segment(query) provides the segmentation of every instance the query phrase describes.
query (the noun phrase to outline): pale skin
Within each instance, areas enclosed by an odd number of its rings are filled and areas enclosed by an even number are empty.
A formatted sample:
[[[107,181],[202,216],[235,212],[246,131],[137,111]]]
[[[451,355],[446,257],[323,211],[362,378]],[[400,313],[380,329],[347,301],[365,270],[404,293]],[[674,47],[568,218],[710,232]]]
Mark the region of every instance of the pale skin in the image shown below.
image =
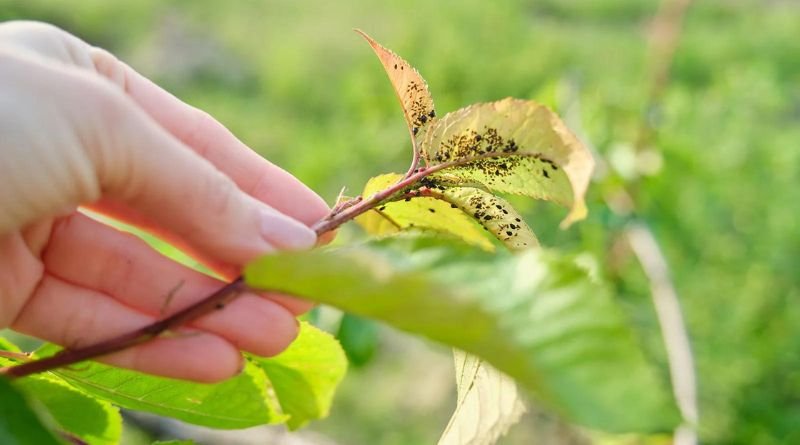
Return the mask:
[[[143,228],[175,244],[228,279],[238,276],[242,265],[260,255],[277,250],[312,248],[319,240],[309,227],[330,212],[323,200],[293,176],[256,154],[209,115],[180,101],[102,49],[96,48],[53,26],[31,22],[0,23],[0,282],[0,328],[8,328],[71,348],[85,346],[144,326],[205,296],[225,284],[165,258],[137,238],[96,221],[77,210],[81,206]],[[218,381],[235,375],[242,368],[241,350],[268,357],[281,351],[298,335],[295,316],[309,309],[310,304],[279,295],[246,293],[221,310],[200,318],[171,335],[101,358],[106,363],[158,375],[205,382]]]

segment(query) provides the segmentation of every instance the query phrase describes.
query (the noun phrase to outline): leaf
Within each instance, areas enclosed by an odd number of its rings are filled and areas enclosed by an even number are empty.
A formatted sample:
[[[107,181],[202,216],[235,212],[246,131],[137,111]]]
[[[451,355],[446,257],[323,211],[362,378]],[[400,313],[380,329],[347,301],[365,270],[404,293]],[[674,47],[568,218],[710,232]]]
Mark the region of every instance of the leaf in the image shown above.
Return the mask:
[[[470,215],[507,247],[512,250],[526,249],[539,246],[538,240],[531,229],[516,210],[505,199],[482,190],[468,187],[454,187],[441,190],[441,198],[453,204],[463,211]]]
[[[18,346],[17,346],[9,340],[7,338],[3,337],[0,336],[0,350],[8,351],[13,352],[20,353],[21,351]]]
[[[5,378],[0,378],[0,443],[4,445],[58,445],[61,443],[46,428],[23,396]]]
[[[339,341],[348,359],[349,363],[357,367],[363,366],[371,360],[378,346],[378,327],[374,321],[355,316],[355,315],[345,313],[341,318],[336,337]]]
[[[325,303],[361,316],[382,320],[402,330],[419,334],[479,356],[516,380],[536,398],[557,412],[583,425],[609,431],[643,431],[672,429],[677,422],[677,412],[664,386],[646,360],[617,307],[604,288],[595,283],[570,259],[537,249],[525,250],[515,255],[505,252],[492,254],[464,246],[438,244],[429,239],[414,241],[388,239],[357,248],[283,253],[262,257],[245,267],[245,280],[251,287],[281,292]]]
[[[299,336],[287,349],[277,356],[269,358],[251,356],[247,358],[261,367],[268,376],[284,413],[290,416],[287,421],[288,427],[293,430],[300,428],[311,420],[327,417],[337,387],[345,375],[347,367],[347,360],[343,351],[333,336],[302,321]]]
[[[454,357],[458,395],[455,411],[437,445],[492,445],[502,436],[506,434],[509,428],[517,422],[526,410],[515,382],[477,357],[454,349]]]
[[[361,30],[355,31],[363,36],[373,49],[381,62],[390,80],[402,107],[407,124],[413,140],[418,140],[422,138],[426,130],[436,118],[433,101],[426,82],[417,71],[407,62],[393,52],[382,46]],[[413,146],[417,147],[416,141]]]
[[[538,199],[551,200],[572,209],[561,225],[566,226],[586,216],[584,197],[593,167],[593,160],[590,153],[551,110],[533,101],[508,98],[496,102],[477,104],[450,113],[434,123],[427,133],[422,145],[423,156],[429,166],[458,161],[474,160],[463,165],[453,166],[430,176],[455,186],[469,185],[477,181],[491,191],[524,195]]]
[[[478,225],[470,217],[457,208],[453,208],[450,203],[431,197],[417,197],[407,201],[403,200],[390,202],[356,217],[356,222],[369,233],[375,235],[388,235],[412,228],[448,233],[468,243],[473,244],[488,250],[494,249],[492,245]],[[403,175],[390,173],[371,178],[367,183],[362,196],[369,196],[397,182]]]
[[[287,417],[280,412],[280,407],[263,372],[258,366],[248,363],[241,374],[233,378],[217,384],[202,384],[153,376],[116,368],[95,362],[86,362],[74,368],[59,369],[52,372],[66,381],[90,394],[125,408],[144,411],[175,418],[189,423],[223,429],[244,428],[257,425],[283,422]],[[59,349],[53,345],[45,345],[38,353],[43,356],[51,355]]]
[[[115,444],[119,442],[122,430],[122,419],[118,410],[106,401],[97,399],[86,394],[73,387],[58,377],[51,374],[41,374],[28,377],[15,381],[15,385],[44,406],[60,428],[79,438],[88,444],[95,445]]]

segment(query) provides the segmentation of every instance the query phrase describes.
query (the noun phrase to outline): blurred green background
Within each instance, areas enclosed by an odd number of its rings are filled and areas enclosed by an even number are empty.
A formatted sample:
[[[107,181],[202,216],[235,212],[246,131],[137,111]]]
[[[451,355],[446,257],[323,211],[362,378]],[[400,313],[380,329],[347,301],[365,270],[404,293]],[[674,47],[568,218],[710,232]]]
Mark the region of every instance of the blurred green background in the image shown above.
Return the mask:
[[[657,362],[665,361],[645,277],[633,255],[619,242],[618,233],[635,214],[650,224],[664,249],[683,304],[699,370],[703,444],[800,444],[800,232],[797,221],[800,199],[800,4],[795,0],[699,0],[689,8],[670,73],[655,106],[650,106],[653,58],[647,42],[658,0],[368,1],[103,1],[0,1],[0,19],[46,20],[110,51],[182,99],[211,113],[254,149],[302,179],[331,202],[343,185],[356,194],[371,175],[406,169],[410,151],[401,111],[375,55],[351,28],[361,28],[411,62],[429,82],[440,115],[468,104],[511,96],[541,100],[565,114],[569,125],[593,146],[602,161],[589,195],[590,218],[563,232],[556,227],[565,210],[542,204],[520,204],[545,245],[594,255]],[[305,443],[378,444],[434,444],[452,409],[454,391],[448,350],[381,329],[382,343],[373,361],[349,374],[329,419],[313,425]],[[569,437],[540,414],[529,414],[503,443],[569,443]],[[635,210],[629,215],[608,210],[622,186],[633,193]],[[344,241],[361,235],[352,227],[340,235]],[[654,131],[643,146],[640,137],[643,126]]]

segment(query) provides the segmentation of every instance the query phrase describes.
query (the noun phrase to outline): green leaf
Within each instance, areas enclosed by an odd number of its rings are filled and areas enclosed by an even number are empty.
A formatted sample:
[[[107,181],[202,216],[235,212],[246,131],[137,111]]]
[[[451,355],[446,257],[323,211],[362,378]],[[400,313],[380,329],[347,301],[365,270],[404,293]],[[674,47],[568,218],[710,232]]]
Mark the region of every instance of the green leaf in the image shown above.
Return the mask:
[[[284,413],[290,416],[287,421],[288,427],[293,430],[300,428],[311,420],[327,417],[337,387],[346,373],[347,361],[343,351],[333,336],[305,322],[301,322],[299,336],[287,349],[277,356],[269,358],[251,356],[247,358],[261,367],[268,376]]]
[[[6,338],[1,336],[0,337],[0,350],[1,350],[20,353],[22,351],[16,345]]]
[[[513,380],[495,369],[479,358],[454,349],[454,358],[458,396],[455,410],[437,445],[493,445],[505,434],[511,426],[518,422],[526,409],[516,384]]]
[[[434,104],[426,82],[417,71],[407,62],[391,51],[382,46],[362,31],[355,30],[365,38],[375,52],[382,64],[391,82],[397,96],[400,101],[407,124],[413,140],[418,140],[422,138],[425,131],[435,119]]]
[[[73,387],[58,377],[51,374],[41,374],[28,377],[15,381],[15,385],[29,396],[41,403],[47,410],[59,427],[91,445],[117,444],[120,439],[122,428],[122,419],[117,408],[106,401],[99,400],[84,393]]]
[[[493,246],[473,219],[458,208],[452,207],[450,203],[431,197],[416,197],[412,199],[390,202],[356,217],[356,222],[369,233],[375,235],[392,235],[404,230],[413,229],[431,230],[450,234],[468,243],[473,244],[488,250],[492,250]],[[367,197],[397,182],[403,175],[391,173],[371,178],[367,183],[362,196]]]
[[[0,378],[0,443],[4,445],[56,445],[61,444],[44,425],[23,396],[5,378]]]
[[[401,240],[385,240],[356,248],[336,250],[283,253],[260,258],[246,267],[245,280],[252,287],[277,291],[325,303],[358,315],[385,321],[402,330],[420,334],[479,356],[516,380],[534,396],[555,411],[586,426],[609,431],[643,431],[671,429],[677,422],[676,410],[664,386],[646,360],[630,329],[609,294],[571,260],[550,252],[533,249],[514,255],[507,253],[491,254],[464,246],[444,245],[428,240],[413,241],[407,249]]]
[[[370,361],[377,349],[378,345],[378,327],[374,321],[363,318],[350,314],[345,313],[342,317],[340,323],[336,336],[340,343],[348,359],[349,363],[357,367],[362,366]]]
[[[552,201],[571,208],[562,225],[567,225],[586,216],[584,197],[593,167],[593,160],[590,153],[551,110],[533,101],[508,98],[497,102],[477,104],[450,113],[434,123],[427,133],[422,145],[423,155],[429,166],[452,162],[467,162],[446,169],[430,176],[453,186],[471,186],[477,182],[491,191],[516,194]]]
[[[280,412],[279,405],[264,373],[258,366],[247,363],[241,375],[217,384],[203,384],[152,376],[128,370],[119,369],[95,362],[88,362],[74,368],[60,369],[53,372],[71,384],[93,395],[125,408],[144,411],[175,418],[189,423],[223,429],[244,428],[257,425],[283,422],[287,417]],[[39,355],[50,355],[59,349],[53,345],[46,345],[40,350]]]

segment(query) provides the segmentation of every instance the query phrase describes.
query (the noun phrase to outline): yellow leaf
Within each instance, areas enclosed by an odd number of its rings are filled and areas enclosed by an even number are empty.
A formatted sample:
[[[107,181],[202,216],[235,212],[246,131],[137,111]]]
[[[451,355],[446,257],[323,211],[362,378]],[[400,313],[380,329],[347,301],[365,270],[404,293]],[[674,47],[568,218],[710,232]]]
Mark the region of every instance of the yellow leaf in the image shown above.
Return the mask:
[[[380,60],[401,103],[406,120],[413,139],[420,139],[425,131],[436,118],[433,101],[426,82],[417,71],[406,61],[390,50],[382,46],[361,30],[355,30],[366,39]]]
[[[521,394],[514,380],[494,368],[479,358],[459,350],[454,350],[454,360],[456,373],[457,397],[456,408],[437,445],[493,445],[518,421],[526,410]]]
[[[512,206],[504,199],[485,191],[476,188],[462,187],[454,187],[441,190],[442,198],[457,206],[463,211],[470,215],[511,250],[520,250],[539,246],[538,240],[530,228]]]
[[[355,218],[357,223],[369,233],[375,235],[390,235],[404,230],[413,229],[432,230],[453,235],[469,243],[490,250],[494,249],[492,244],[472,218],[456,207],[445,201],[431,197],[414,197],[407,201],[403,200],[386,203]],[[398,174],[385,174],[370,179],[365,186],[363,196],[369,196],[397,182],[403,176]]]
[[[431,176],[446,182],[473,181],[477,181],[492,191],[524,195],[539,199],[550,200],[570,208],[570,212],[562,223],[562,228],[586,216],[584,197],[594,165],[590,152],[568,129],[562,121],[548,108],[533,101],[508,98],[500,101],[473,105],[448,114],[434,123],[428,131],[422,145],[423,156],[429,165],[470,160],[464,164],[448,168]]]

